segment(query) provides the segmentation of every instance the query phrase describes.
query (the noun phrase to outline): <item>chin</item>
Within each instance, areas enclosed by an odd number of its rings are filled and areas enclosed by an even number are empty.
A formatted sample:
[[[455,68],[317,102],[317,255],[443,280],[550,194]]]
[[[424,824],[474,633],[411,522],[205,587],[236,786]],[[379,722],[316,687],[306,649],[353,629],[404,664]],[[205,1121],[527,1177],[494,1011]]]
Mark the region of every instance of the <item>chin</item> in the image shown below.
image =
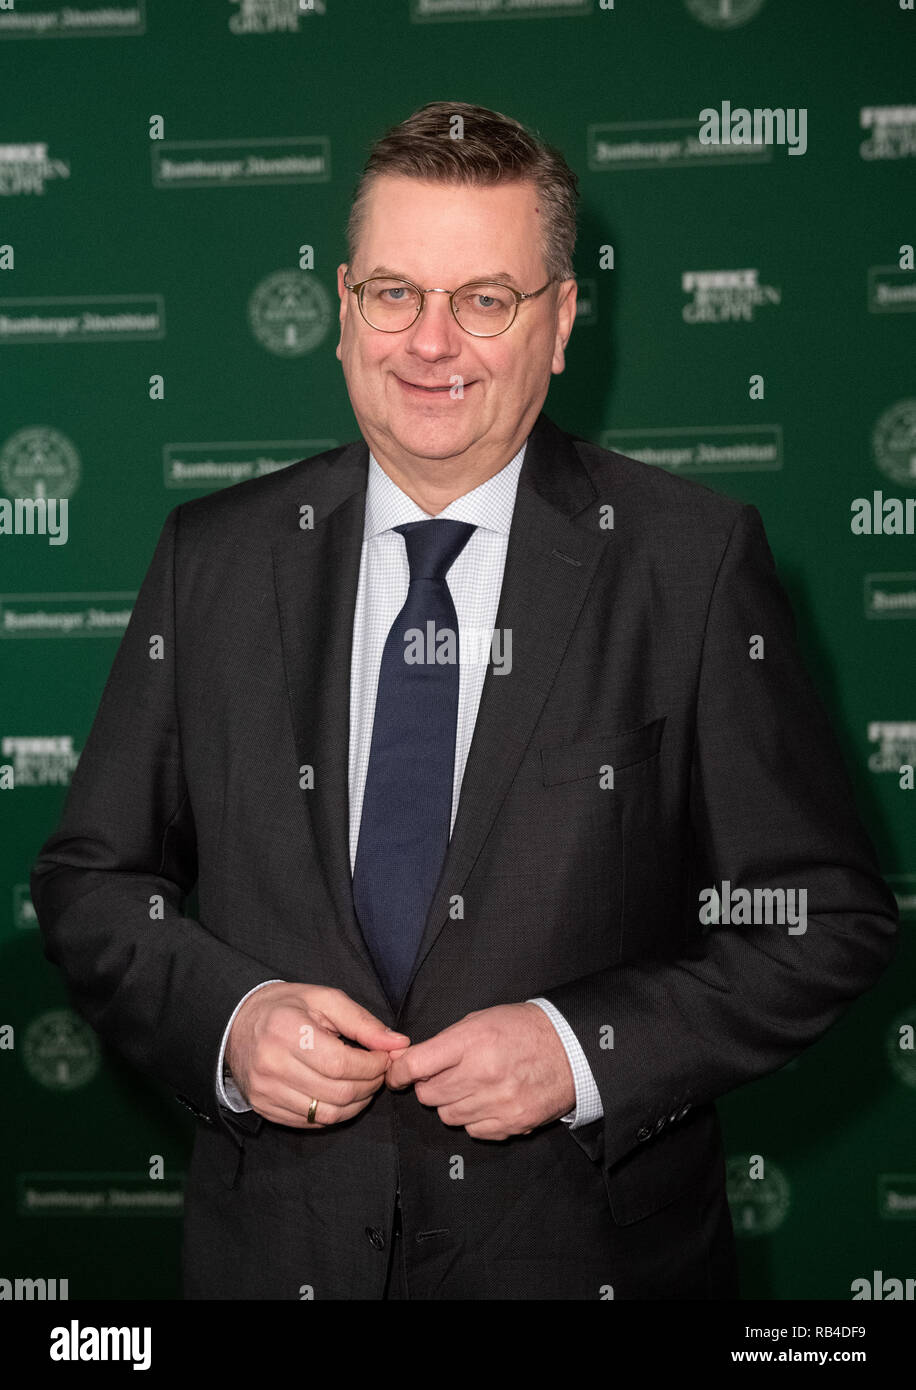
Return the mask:
[[[471,441],[466,423],[430,420],[425,422],[414,422],[409,425],[395,426],[391,431],[392,437],[400,447],[415,455],[425,457],[448,457],[467,448]]]

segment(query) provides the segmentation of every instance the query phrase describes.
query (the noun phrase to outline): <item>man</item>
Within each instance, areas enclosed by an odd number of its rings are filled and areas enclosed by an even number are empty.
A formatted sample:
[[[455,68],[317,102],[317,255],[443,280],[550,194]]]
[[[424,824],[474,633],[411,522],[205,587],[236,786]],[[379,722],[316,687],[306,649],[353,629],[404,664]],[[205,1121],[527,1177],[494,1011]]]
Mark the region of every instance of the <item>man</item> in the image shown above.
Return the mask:
[[[50,958],[63,968],[85,1017],[132,1062],[169,1086],[200,1118],[186,1191],[184,1283],[189,1298],[648,1299],[736,1297],[737,1283],[715,1098],[782,1065],[822,1034],[892,959],[897,913],[858,818],[838,747],[796,649],[792,620],[756,510],[562,432],[540,411],[574,325],[575,178],[561,157],[504,116],[458,102],[425,106],[375,145],[352,207],[349,261],[339,267],[340,357],[362,440],[170,512],[71,787],[62,823],[33,870],[33,894]],[[805,904],[807,913],[736,923],[700,910],[715,886]],[[200,920],[182,914],[196,880]]]

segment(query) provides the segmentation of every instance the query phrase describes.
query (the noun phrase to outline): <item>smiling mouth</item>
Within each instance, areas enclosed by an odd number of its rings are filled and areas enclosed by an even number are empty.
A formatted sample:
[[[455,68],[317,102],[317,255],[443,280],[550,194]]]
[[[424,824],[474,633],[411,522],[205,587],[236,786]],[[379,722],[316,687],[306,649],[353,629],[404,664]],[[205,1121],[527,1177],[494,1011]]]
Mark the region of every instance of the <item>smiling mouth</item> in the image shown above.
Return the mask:
[[[413,383],[397,376],[398,381],[409,390],[421,392],[428,395],[441,395],[450,392],[452,388],[452,384],[438,385],[430,386]],[[473,382],[464,382],[462,389],[467,389]]]

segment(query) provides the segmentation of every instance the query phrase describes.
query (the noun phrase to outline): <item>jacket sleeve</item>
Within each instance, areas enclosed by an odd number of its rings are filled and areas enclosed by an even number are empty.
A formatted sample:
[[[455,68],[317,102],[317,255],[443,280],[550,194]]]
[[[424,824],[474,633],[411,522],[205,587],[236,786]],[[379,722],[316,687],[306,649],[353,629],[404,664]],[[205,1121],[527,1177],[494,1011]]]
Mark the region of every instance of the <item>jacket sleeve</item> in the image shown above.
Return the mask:
[[[175,693],[176,669],[174,566],[181,507],[169,513],[109,675],[92,728],[72,778],[59,826],[43,846],[31,873],[31,891],[48,959],[62,969],[75,1005],[95,1030],[132,1064],[167,1087],[202,1120],[253,1129],[261,1122],[251,1114],[231,1118],[217,1104],[215,1072],[223,1031],[241,996],[276,972],[219,940],[205,925],[183,914],[186,899],[198,878],[194,812],[184,777]]]
[[[698,682],[694,743],[689,794],[691,881],[715,887],[807,890],[807,925],[803,933],[778,924],[700,926],[700,901],[677,958],[635,960],[542,992],[569,1020],[582,1046],[600,1091],[604,1119],[573,1134],[607,1169],[682,1113],[783,1066],[824,1033],[856,998],[875,982],[895,955],[899,910],[878,870],[875,851],[859,819],[839,745],[797,649],[794,620],[756,508],[747,504],[739,513],[724,549],[708,607]],[[764,659],[750,659],[750,641],[757,634],[765,639]]]

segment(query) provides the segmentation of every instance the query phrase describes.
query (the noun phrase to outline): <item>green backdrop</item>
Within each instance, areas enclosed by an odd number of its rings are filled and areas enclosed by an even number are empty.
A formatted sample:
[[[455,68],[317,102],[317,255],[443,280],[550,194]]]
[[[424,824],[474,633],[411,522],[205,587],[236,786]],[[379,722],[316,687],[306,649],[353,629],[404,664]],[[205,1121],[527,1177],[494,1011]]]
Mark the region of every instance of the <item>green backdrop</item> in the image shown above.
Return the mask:
[[[906,248],[916,242],[916,15],[897,0],[577,0],[549,5],[498,0],[313,0],[147,0],[147,4],[0,0],[0,497],[68,498],[67,543],[36,534],[0,534],[0,763],[15,779],[0,795],[0,1083],[7,1126],[0,1157],[0,1277],[68,1278],[69,1297],[177,1297],[181,1185],[194,1123],[170,1096],[131,1071],[70,1011],[63,979],[44,959],[26,883],[37,849],[52,829],[132,603],[167,512],[178,503],[356,437],[336,348],[336,275],[351,192],[372,139],[427,100],[473,101],[511,114],[561,148],[581,178],[580,309],[563,377],[554,378],[546,408],[560,426],[758,505],[795,610],[806,659],[832,713],[883,868],[900,899],[904,938],[895,966],[823,1041],[786,1069],[722,1100],[745,1296],[849,1299],[853,1278],[916,1275],[916,1072],[912,924],[916,911],[916,792],[901,785],[900,766],[916,762],[916,547],[912,534],[854,535],[850,507],[857,497],[916,498],[916,273]],[[807,113],[807,145],[703,146],[699,112],[737,106]],[[753,1154],[765,1159],[764,1179],[747,1178]],[[314,247],[314,268],[300,269],[300,247]]]

